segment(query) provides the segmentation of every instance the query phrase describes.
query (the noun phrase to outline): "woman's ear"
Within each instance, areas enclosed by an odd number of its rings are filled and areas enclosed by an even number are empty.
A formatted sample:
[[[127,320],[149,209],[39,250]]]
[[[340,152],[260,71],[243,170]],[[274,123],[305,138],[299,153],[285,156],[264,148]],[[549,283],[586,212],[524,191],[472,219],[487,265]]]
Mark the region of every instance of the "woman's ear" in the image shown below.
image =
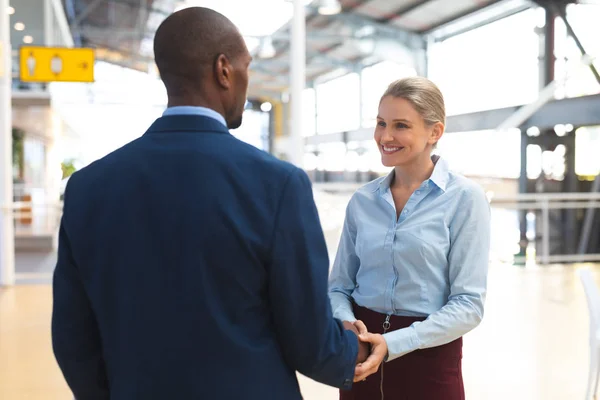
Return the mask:
[[[433,125],[429,141],[430,144],[435,144],[440,140],[444,133],[445,127],[443,123],[441,122],[437,122]]]

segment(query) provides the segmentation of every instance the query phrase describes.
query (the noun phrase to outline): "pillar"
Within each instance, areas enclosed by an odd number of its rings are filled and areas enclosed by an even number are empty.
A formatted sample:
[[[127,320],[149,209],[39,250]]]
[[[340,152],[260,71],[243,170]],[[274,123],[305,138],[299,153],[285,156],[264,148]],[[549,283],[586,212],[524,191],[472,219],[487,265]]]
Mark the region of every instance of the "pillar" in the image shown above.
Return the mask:
[[[14,225],[11,210],[7,207],[12,206],[13,198],[12,163],[12,138],[11,105],[11,82],[12,78],[11,65],[10,20],[8,13],[8,0],[0,0],[0,286],[13,285],[15,279],[14,256]]]
[[[290,136],[288,153],[290,162],[301,168],[303,167],[304,147],[302,112],[302,107],[303,103],[302,98],[305,85],[306,51],[306,38],[305,31],[306,27],[304,1],[302,0],[293,0],[294,11],[291,30],[291,60],[290,69],[291,107]]]

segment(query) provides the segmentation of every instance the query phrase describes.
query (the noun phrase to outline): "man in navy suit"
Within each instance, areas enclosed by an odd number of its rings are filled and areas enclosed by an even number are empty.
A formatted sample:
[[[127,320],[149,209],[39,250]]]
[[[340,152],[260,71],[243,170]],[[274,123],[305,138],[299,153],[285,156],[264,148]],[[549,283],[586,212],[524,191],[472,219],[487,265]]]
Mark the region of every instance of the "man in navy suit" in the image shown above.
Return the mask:
[[[234,138],[227,130],[240,127],[246,97],[251,57],[237,28],[222,15],[205,8],[188,8],[171,15],[160,25],[155,38],[155,59],[168,93],[168,109],[141,137],[74,174],[68,183],[60,231],[58,260],[53,281],[54,297],[52,327],[53,351],[66,380],[78,400],[301,399],[296,371],[323,383],[348,390],[353,382],[356,364],[368,356],[368,345],[357,340],[354,326],[333,319],[327,292],[329,260],[309,181],[304,172]],[[371,338],[372,357],[381,347]]]

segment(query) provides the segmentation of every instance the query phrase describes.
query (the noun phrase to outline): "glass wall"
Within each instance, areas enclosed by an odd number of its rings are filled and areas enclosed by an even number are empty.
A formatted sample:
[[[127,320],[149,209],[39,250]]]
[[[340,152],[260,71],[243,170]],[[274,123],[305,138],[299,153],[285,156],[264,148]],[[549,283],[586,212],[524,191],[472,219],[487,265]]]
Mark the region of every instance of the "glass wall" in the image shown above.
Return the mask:
[[[75,160],[82,165],[86,165],[143,134],[156,118],[160,117],[166,106],[166,91],[161,81],[141,72],[98,61],[95,66],[95,82],[90,84],[66,83],[51,83],[50,88],[54,109],[71,129],[75,137],[70,140],[69,146],[64,148],[63,157],[79,159]],[[75,148],[78,148],[76,152],[68,153]]]
[[[600,158],[598,154],[600,149],[600,126],[594,127],[585,127],[577,129],[575,138],[576,142],[575,169],[577,175],[590,177],[600,174]]]
[[[303,96],[302,101],[303,99],[302,112],[303,113],[302,120],[302,133],[304,137],[312,136],[316,134],[316,128],[317,130],[316,121],[316,96],[315,89],[311,88],[306,88],[308,89],[304,89]]]
[[[346,155],[346,147],[344,143],[341,142],[337,143],[328,143],[319,145],[316,165],[319,170],[340,172],[345,170],[346,163],[345,159]]]
[[[529,103],[536,99],[539,91],[539,71],[538,66],[539,38],[534,29],[539,21],[539,15],[534,8],[432,45],[429,56],[429,76],[441,89],[445,97],[448,115],[458,114],[525,104]]]
[[[24,172],[25,182],[29,187],[38,188],[43,188],[45,184],[46,162],[46,147],[44,141],[36,137],[26,136],[24,142],[24,164],[25,170]]]
[[[429,57],[429,76],[441,89],[444,95],[448,115],[453,115],[526,104],[536,100],[540,89],[539,34],[545,23],[545,11],[541,8],[533,8],[501,20],[431,45]],[[374,127],[380,98],[389,84],[395,80],[417,74],[413,68],[390,61],[385,61],[363,69],[360,76],[352,73],[317,86],[316,91],[307,89],[305,97],[305,136],[338,132]],[[453,169],[466,175],[514,179],[520,176],[520,131],[501,132],[491,131],[447,133],[440,142],[437,152],[448,159]],[[556,78],[559,83],[558,96],[581,96],[600,92],[600,86],[588,68],[582,64],[580,51],[568,35],[563,22],[559,17],[556,21]],[[321,145],[308,158],[308,165],[315,168],[334,171],[372,171],[384,173],[390,170],[381,166],[379,151],[372,141],[349,143],[346,150],[341,143]],[[600,20],[600,7],[593,5],[568,5],[567,16],[587,51],[595,60],[595,64],[600,70],[600,44],[597,25]],[[529,145],[527,151],[528,157],[527,174],[532,179],[543,173],[555,179],[563,179],[565,147],[559,145],[555,151],[543,151],[539,146]],[[600,128],[582,128],[577,131],[576,172],[580,175],[590,176],[598,173],[600,169],[596,154],[591,150],[600,147]],[[312,114],[316,97],[317,109],[316,127],[313,131]],[[360,108],[360,115],[355,111]]]
[[[360,124],[360,101],[359,78],[358,73],[351,73],[346,75],[318,85],[316,86],[317,116],[317,134],[323,134],[355,130],[359,128]]]
[[[243,117],[243,124],[237,129],[230,131],[233,136],[264,151],[269,151],[269,113],[251,110],[245,110]]]
[[[555,29],[556,33],[555,50],[557,59],[556,66],[556,80],[560,82],[559,97],[574,97],[593,94],[600,92],[600,85],[592,73],[589,67],[583,64],[581,53],[575,42],[567,33],[566,27],[561,18],[557,18]],[[596,69],[600,70],[600,47],[598,21],[600,21],[600,6],[594,5],[579,4],[567,6],[567,18],[587,53],[593,58]]]
[[[504,178],[518,178],[520,174],[520,133],[517,129],[506,132],[500,132],[492,130],[484,131],[446,133],[440,141],[437,152],[449,161],[452,169],[465,175]]]

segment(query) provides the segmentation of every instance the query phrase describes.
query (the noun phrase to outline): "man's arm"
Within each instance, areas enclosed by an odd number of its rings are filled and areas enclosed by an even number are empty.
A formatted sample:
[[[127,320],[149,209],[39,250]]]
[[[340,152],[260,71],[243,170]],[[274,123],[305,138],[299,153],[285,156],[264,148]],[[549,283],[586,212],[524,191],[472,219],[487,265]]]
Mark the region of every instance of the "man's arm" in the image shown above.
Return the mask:
[[[290,366],[301,373],[317,381],[331,386],[348,389],[351,387],[358,354],[358,339],[354,332],[344,329],[342,322],[333,318],[331,307],[327,292],[329,264],[328,254],[309,179],[302,170],[294,169],[288,179],[282,192],[276,218],[271,249],[271,261],[268,267],[269,279],[269,294],[275,328],[285,359]]]
[[[71,251],[71,246],[65,225],[65,218],[68,213],[68,195],[65,193],[65,210],[61,224],[59,236],[58,259],[54,273],[53,286],[52,343],[55,356],[67,383],[77,400],[106,400],[110,399],[107,377],[102,353],[100,336],[96,320],[87,296]]]

